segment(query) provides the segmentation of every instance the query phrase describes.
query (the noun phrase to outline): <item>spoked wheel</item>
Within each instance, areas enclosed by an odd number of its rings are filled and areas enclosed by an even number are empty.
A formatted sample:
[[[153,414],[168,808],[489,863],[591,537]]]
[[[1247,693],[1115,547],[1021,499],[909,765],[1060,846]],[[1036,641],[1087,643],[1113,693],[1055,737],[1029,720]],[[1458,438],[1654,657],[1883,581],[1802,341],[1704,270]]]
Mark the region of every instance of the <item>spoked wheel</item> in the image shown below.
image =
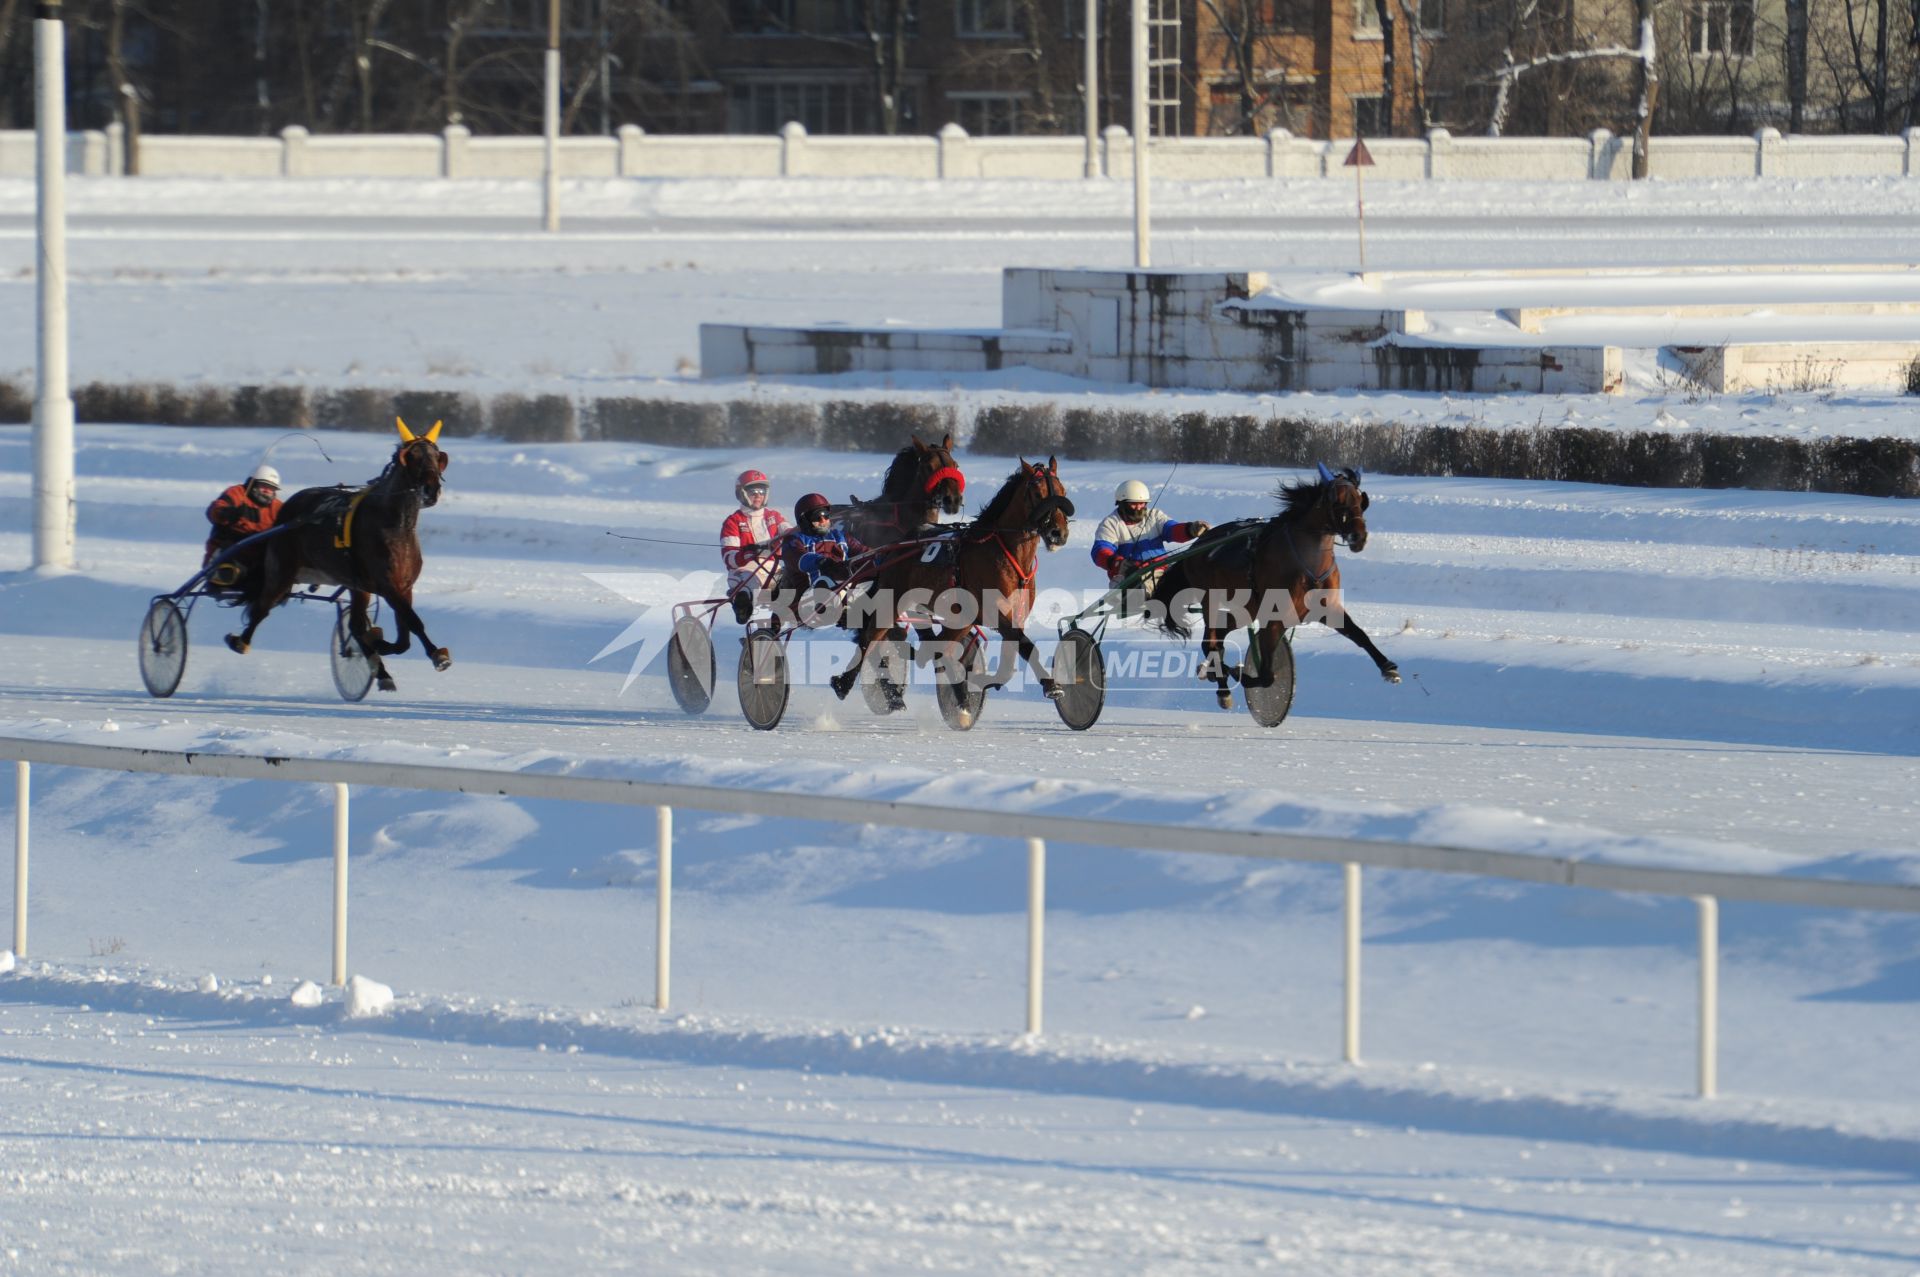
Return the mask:
[[[1098,643],[1090,633],[1076,629],[1063,634],[1055,653],[1052,674],[1056,689],[1062,694],[1054,702],[1062,721],[1073,730],[1082,731],[1091,727],[1098,719],[1104,706],[1105,684],[1104,660]]]
[[[329,645],[330,664],[333,680],[341,697],[347,702],[357,702],[365,698],[374,680],[373,664],[351,632],[349,613],[344,607],[338,610]]]
[[[1243,691],[1249,713],[1260,726],[1268,728],[1279,726],[1289,714],[1295,691],[1295,667],[1289,639],[1285,630],[1278,630],[1269,652],[1265,639],[1257,633],[1248,647],[1248,657],[1242,679]]]
[[[961,731],[969,730],[977,722],[985,704],[987,690],[984,678],[986,667],[985,644],[977,634],[969,633],[957,643],[957,656],[940,660],[937,671],[936,696],[942,717],[949,727]]]
[[[905,692],[910,679],[912,652],[905,640],[883,639],[872,644],[861,667],[860,682],[864,701],[872,713],[883,716],[897,712],[905,707]]]
[[[183,676],[188,653],[188,634],[185,616],[171,599],[154,599],[142,623],[138,643],[138,656],[141,675],[147,690],[154,698],[165,698],[173,695]]]
[[[676,624],[667,649],[667,667],[669,687],[677,704],[687,715],[700,715],[708,708],[716,679],[716,659],[710,634],[701,622],[690,616],[682,616]]]
[[[738,694],[743,714],[753,727],[759,730],[771,730],[781,721],[790,693],[790,684],[785,646],[776,636],[762,632],[748,634],[742,648],[737,677]]]

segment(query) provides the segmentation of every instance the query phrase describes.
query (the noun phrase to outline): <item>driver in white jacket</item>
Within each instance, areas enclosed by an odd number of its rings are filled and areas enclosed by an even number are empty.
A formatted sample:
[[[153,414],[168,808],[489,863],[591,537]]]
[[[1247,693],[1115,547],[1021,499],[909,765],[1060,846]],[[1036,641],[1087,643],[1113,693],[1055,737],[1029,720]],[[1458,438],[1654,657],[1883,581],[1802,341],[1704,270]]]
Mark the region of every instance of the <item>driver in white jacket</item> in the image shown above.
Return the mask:
[[[1165,512],[1153,506],[1147,486],[1137,479],[1120,483],[1115,492],[1115,509],[1099,524],[1092,551],[1093,562],[1107,572],[1110,582],[1115,582],[1130,573],[1166,555],[1171,544],[1184,543],[1203,535],[1211,526],[1204,521],[1173,521]],[[1150,572],[1139,584],[1150,591],[1158,574]]]

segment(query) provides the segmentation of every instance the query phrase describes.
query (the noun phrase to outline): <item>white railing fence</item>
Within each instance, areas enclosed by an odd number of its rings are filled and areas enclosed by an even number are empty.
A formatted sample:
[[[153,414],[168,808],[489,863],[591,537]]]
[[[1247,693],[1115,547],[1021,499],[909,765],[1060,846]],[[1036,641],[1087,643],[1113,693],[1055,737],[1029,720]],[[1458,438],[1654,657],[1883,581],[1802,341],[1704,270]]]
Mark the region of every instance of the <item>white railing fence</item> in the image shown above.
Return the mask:
[[[1118,124],[1105,129],[1091,174],[1085,139],[1075,136],[973,137],[951,123],[932,136],[815,136],[791,122],[776,135],[656,135],[629,124],[612,136],[574,136],[558,141],[557,174],[567,178],[836,178],[1130,180],[1135,172],[1130,134]],[[143,134],[137,166],[144,177],[361,177],[542,179],[547,167],[541,136],[477,136],[456,124],[435,135],[316,134],[292,125],[276,137]],[[1785,136],[1768,127],[1750,136],[1655,136],[1649,143],[1649,176],[1667,180],[1743,178],[1920,177],[1920,127],[1894,135]],[[1630,181],[1631,141],[1603,129],[1579,138],[1457,136],[1438,127],[1422,138],[1369,140],[1376,180]],[[1150,142],[1152,174],[1165,181],[1279,178],[1348,180],[1342,165],[1352,139],[1314,140],[1278,129],[1257,137],[1163,137]],[[69,135],[68,168],[79,176],[117,176],[127,171],[123,133],[117,126]],[[0,131],[0,177],[34,174],[32,131]]]
[[[564,774],[487,770],[475,767],[200,753],[0,737],[0,757],[15,760],[14,954],[28,954],[28,885],[31,764],[224,779],[320,783],[334,788],[332,983],[346,983],[350,786],[650,806],[657,809],[658,893],[655,1008],[669,1007],[673,808],[1025,839],[1028,849],[1027,1034],[1042,1032],[1046,842],[1343,865],[1344,887],[1344,982],[1342,1059],[1360,1061],[1362,867],[1419,870],[1604,890],[1690,897],[1696,901],[1699,959],[1697,1093],[1710,1099],[1717,1089],[1718,901],[1724,899],[1825,908],[1920,912],[1920,886],[1630,866],[1471,848],[1380,842],[1340,837],[1171,825],[941,805]]]

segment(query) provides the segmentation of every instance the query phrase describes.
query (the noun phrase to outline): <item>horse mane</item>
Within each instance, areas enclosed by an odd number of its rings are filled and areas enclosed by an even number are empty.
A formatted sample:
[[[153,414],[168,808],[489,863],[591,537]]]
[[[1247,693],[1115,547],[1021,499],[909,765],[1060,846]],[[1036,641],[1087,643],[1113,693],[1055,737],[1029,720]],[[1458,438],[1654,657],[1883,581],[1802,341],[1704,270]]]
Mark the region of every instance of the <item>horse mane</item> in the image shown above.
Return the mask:
[[[917,473],[919,453],[915,447],[910,445],[901,449],[895,456],[884,476],[882,488],[882,497],[897,497],[912,490]]]
[[[1296,519],[1305,515],[1320,501],[1331,485],[1317,479],[1281,484],[1276,487],[1274,495],[1281,508],[1280,519]]]
[[[1023,467],[1011,473],[1004,484],[975,518],[974,523],[981,527],[991,526],[994,520],[1005,513],[1019,489],[1018,480],[1024,477],[1025,471]]]
[[[1348,482],[1358,489],[1361,481],[1358,471],[1351,467],[1344,467],[1337,472],[1334,482],[1316,479],[1277,484],[1274,495],[1281,508],[1280,519],[1296,519],[1305,515],[1322,499],[1337,482]]]

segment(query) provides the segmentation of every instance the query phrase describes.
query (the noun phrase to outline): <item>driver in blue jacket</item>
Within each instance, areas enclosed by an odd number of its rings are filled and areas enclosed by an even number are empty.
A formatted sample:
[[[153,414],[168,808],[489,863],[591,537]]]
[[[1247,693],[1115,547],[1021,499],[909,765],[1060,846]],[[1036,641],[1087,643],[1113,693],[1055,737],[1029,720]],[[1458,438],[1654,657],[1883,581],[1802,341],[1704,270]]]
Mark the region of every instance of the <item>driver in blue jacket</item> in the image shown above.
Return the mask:
[[[831,504],[823,494],[809,493],[800,498],[794,508],[795,525],[786,535],[783,551],[789,585],[802,589],[817,587],[831,588],[851,576],[853,557],[866,552],[866,547],[831,521]]]

